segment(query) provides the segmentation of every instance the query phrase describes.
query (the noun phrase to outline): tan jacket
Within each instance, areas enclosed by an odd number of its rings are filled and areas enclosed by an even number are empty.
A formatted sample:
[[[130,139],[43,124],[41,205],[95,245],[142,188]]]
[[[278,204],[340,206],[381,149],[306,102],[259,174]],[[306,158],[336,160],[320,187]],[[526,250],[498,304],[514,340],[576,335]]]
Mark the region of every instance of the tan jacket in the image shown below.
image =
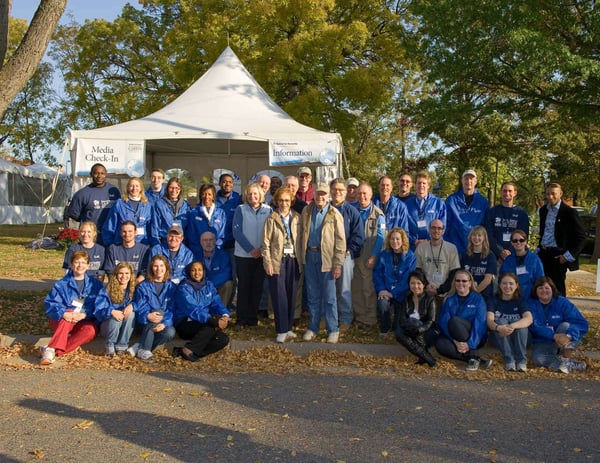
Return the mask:
[[[266,270],[269,264],[273,266],[274,274],[279,274],[281,263],[283,256],[283,249],[286,238],[286,233],[284,225],[279,212],[273,212],[266,220],[263,229],[263,243],[262,248],[263,264]],[[290,226],[291,240],[294,247],[295,256],[299,256],[299,244],[300,224],[300,215],[292,209],[291,212]]]
[[[346,242],[343,216],[336,208],[330,205],[326,216],[323,221],[321,233],[321,237],[320,250],[322,258],[322,266],[321,271],[326,272],[330,271],[335,267],[342,267],[345,260],[346,248]],[[300,263],[304,265],[307,249],[307,245],[310,229],[312,213],[315,207],[314,203],[311,203],[303,209],[301,220],[301,245],[298,257]]]

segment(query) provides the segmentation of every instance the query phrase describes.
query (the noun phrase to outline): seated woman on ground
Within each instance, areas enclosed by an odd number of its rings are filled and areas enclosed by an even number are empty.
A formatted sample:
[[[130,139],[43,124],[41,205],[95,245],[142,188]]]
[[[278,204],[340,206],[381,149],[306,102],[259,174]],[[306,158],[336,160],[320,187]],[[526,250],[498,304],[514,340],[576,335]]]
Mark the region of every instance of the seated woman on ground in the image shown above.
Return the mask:
[[[428,283],[423,271],[417,270],[410,273],[409,278],[409,292],[401,303],[396,314],[396,326],[395,331],[397,341],[401,344],[410,352],[418,357],[418,364],[426,363],[431,367],[436,366],[436,361],[427,348],[433,345],[438,334],[435,328],[436,306],[436,297],[426,293],[425,288]]]
[[[42,358],[40,364],[45,365],[53,364],[56,356],[64,355],[93,340],[97,334],[97,321],[93,314],[96,299],[105,295],[105,290],[103,285],[99,280],[88,275],[89,259],[87,252],[79,250],[72,253],[70,262],[71,268],[61,280],[57,281],[45,300],[45,312],[54,333],[47,346],[41,348]]]
[[[487,328],[486,323],[486,305],[482,296],[476,292],[472,275],[464,269],[459,269],[455,273],[450,291],[442,306],[438,323],[441,333],[435,342],[437,352],[446,357],[463,361],[468,363],[467,370],[472,371],[489,368],[493,360],[480,357],[477,349],[485,345]]]
[[[552,279],[548,277],[541,277],[535,282],[531,298],[528,302],[534,321],[529,328],[532,338],[533,347],[532,358],[534,365],[561,371],[566,374],[575,371],[584,371],[588,365],[583,361],[579,361],[573,358],[576,350],[589,329],[589,324],[578,309],[567,298],[560,295]]]
[[[94,312],[95,316],[101,324],[100,329],[101,335],[106,339],[105,346],[106,355],[111,356],[123,353],[127,350],[130,338],[134,328],[135,316],[133,309],[133,300],[136,283],[133,267],[127,262],[120,262],[109,277],[106,289],[107,297],[98,299]]]
[[[69,269],[71,256],[73,252],[79,250],[87,252],[90,258],[89,268],[87,272],[90,277],[97,277],[100,281],[104,281],[104,272],[105,248],[101,245],[96,243],[98,232],[95,222],[87,221],[80,224],[79,231],[79,243],[74,244],[66,250],[63,266],[64,269]]]
[[[176,292],[176,310],[174,317],[176,331],[181,338],[188,341],[182,348],[175,347],[172,355],[181,357],[192,362],[223,349],[229,342],[229,338],[223,331],[228,325],[230,314],[224,305],[214,285],[205,277],[204,266],[201,262],[195,261],[188,265],[186,270],[187,276],[179,285]]]
[[[521,296],[518,277],[513,273],[505,273],[500,276],[498,291],[496,295],[488,301],[487,325],[491,332],[490,339],[493,345],[499,349],[503,356],[506,371],[527,372],[527,351],[528,327],[532,324],[533,319],[526,302]]]
[[[175,330],[173,326],[173,315],[175,300],[175,294],[177,287],[170,279],[170,268],[166,257],[162,255],[154,255],[149,264],[146,279],[137,286],[134,295],[134,310],[136,314],[136,320],[141,327],[141,335],[138,342],[126,350],[132,355],[144,360],[149,360],[153,356],[152,351],[173,339],[175,335]]]

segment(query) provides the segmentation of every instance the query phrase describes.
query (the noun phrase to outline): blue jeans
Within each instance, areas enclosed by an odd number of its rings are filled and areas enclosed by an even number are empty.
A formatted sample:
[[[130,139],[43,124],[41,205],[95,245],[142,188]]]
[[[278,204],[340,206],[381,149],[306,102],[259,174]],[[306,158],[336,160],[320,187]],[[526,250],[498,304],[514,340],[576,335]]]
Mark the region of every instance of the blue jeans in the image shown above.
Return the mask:
[[[334,333],[339,331],[336,295],[336,285],[331,271],[323,272],[321,270],[322,260],[320,252],[307,251],[304,272],[306,292],[308,297],[309,323],[308,329],[315,333],[319,332],[320,321],[323,316],[325,320],[328,333]]]
[[[395,304],[393,299],[379,298],[377,300],[377,317],[379,322],[380,328],[380,333],[388,333],[392,327],[392,313],[393,313]]]
[[[353,321],[352,304],[352,297],[351,286],[354,268],[354,260],[350,255],[346,255],[342,270],[341,277],[336,282],[336,288],[337,306],[339,321],[340,324],[350,325]]]
[[[113,346],[120,351],[126,350],[129,344],[129,341],[134,329],[135,315],[133,311],[127,318],[122,321],[118,321],[113,318],[112,317],[102,322],[100,327],[100,331],[103,337],[105,337],[107,346]]]
[[[158,324],[154,323],[148,323],[142,326],[142,333],[139,339],[139,348],[145,350],[153,351],[157,347],[170,341],[174,338],[176,333],[175,328],[171,326],[165,327],[162,331],[155,333],[152,329]]]
[[[499,349],[503,356],[505,365],[512,364],[520,364],[527,363],[527,343],[529,330],[526,328],[521,328],[519,329],[515,329],[511,335],[503,337],[494,331],[489,333],[490,340],[494,346]],[[498,325],[509,325],[508,321],[502,317],[495,320]]]
[[[540,343],[534,343],[532,351],[532,360],[534,365],[548,368],[558,370],[561,362],[560,356],[558,355],[559,349],[555,342]],[[556,328],[555,333],[566,333],[570,325],[568,322],[563,322]],[[580,341],[570,342],[570,347],[575,348],[580,345]]]

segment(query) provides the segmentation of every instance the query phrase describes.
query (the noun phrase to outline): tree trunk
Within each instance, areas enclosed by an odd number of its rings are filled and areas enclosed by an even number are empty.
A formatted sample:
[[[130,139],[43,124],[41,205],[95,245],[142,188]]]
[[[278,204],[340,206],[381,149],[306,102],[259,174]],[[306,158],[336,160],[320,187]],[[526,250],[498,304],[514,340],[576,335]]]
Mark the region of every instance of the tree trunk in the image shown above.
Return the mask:
[[[0,0],[0,63],[0,69],[2,68],[8,46],[8,31],[9,15],[11,7],[11,0]]]
[[[596,230],[595,237],[595,242],[594,249],[592,255],[590,259],[590,263],[596,263],[600,256],[600,238],[599,234],[600,226],[600,210],[600,187],[597,194],[597,203],[596,217],[595,221],[596,225],[595,230]],[[596,155],[597,177],[600,181],[600,152]]]
[[[60,18],[64,12],[67,4],[67,0],[41,0],[40,4],[24,37],[16,51],[0,70],[0,117],[3,115],[9,105],[37,70]]]

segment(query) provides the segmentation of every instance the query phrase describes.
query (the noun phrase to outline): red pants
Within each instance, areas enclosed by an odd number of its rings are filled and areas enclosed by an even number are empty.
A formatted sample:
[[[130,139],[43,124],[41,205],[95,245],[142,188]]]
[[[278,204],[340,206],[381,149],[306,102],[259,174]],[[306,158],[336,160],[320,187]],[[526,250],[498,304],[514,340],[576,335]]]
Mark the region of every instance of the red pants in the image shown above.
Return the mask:
[[[78,347],[92,341],[98,333],[98,329],[95,323],[91,321],[83,320],[76,323],[69,322],[62,319],[58,322],[53,320],[49,320],[50,327],[53,329],[54,333],[47,347],[53,347],[57,356],[63,355],[72,351]]]

